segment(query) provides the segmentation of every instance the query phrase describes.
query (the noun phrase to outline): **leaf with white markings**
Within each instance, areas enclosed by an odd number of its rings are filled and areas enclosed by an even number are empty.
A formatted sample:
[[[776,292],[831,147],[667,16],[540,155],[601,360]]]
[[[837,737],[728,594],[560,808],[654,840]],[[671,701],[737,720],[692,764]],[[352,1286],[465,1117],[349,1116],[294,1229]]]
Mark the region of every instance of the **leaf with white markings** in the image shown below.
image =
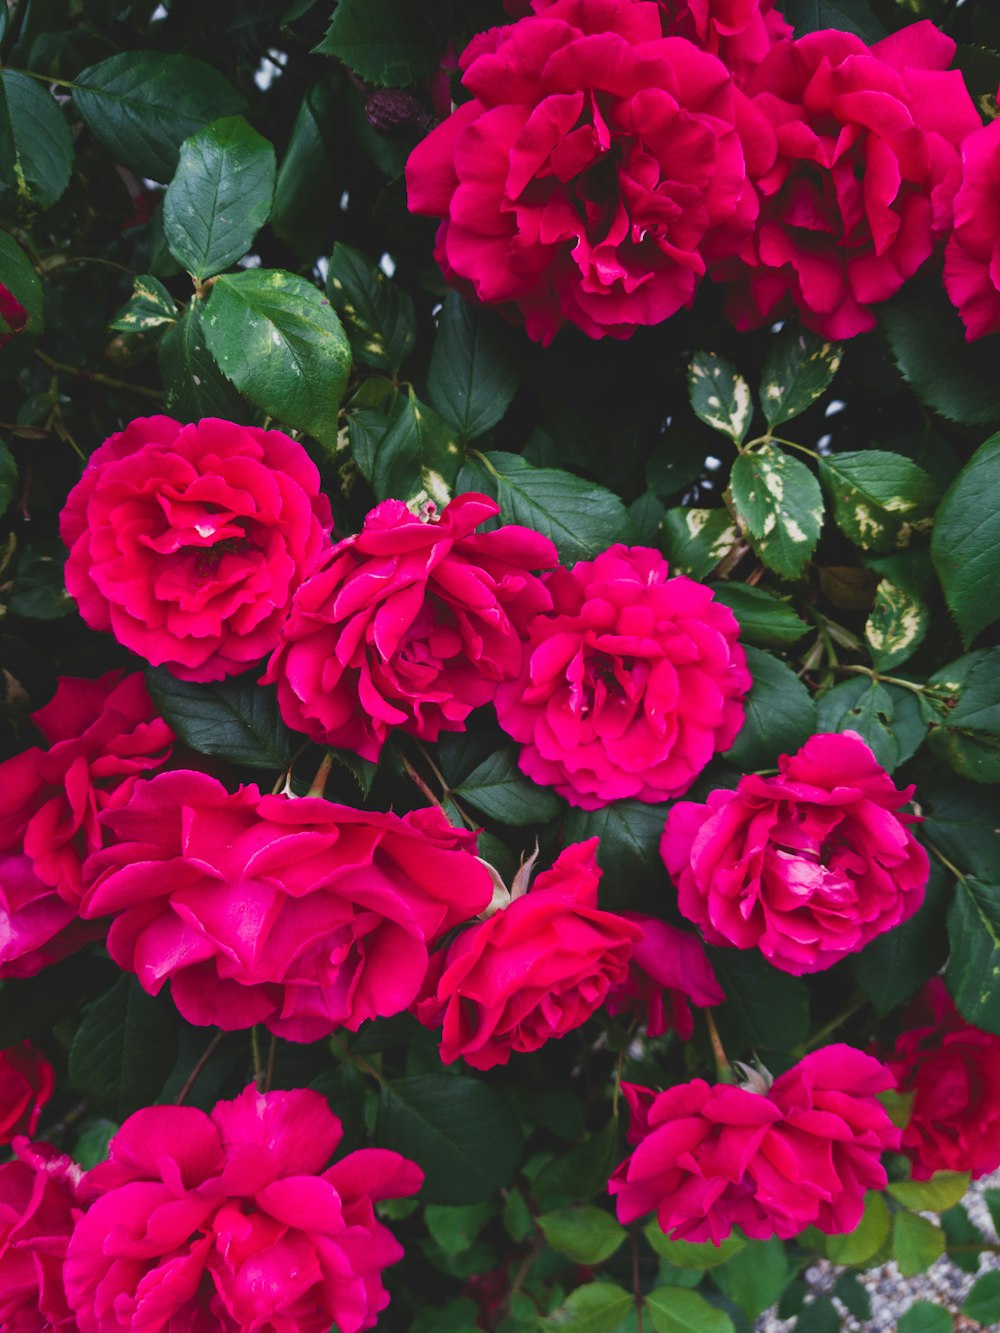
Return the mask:
[[[832,499],[834,518],[843,533],[854,544],[866,550],[888,551],[907,546],[914,532],[929,527],[939,491],[926,471],[906,457],[883,450],[870,450],[839,453],[820,460],[820,476]]]
[[[807,410],[829,386],[840,367],[844,348],[842,343],[830,342],[801,327],[790,325],[783,330],[769,350],[763,368],[759,396],[765,418],[772,429]]]
[[[177,321],[179,313],[178,307],[166,289],[156,278],[149,275],[141,275],[134,280],[133,295],[109,324],[109,329],[129,334],[162,335],[165,329]]]
[[[748,383],[727,359],[715,353],[698,351],[691,362],[688,371],[688,389],[692,408],[700,419],[715,430],[726,435],[738,446],[745,439],[753,414],[753,401]]]
[[[967,654],[931,676],[920,698],[921,711],[930,728],[928,743],[933,752],[946,760],[960,774],[980,782],[1000,782],[1000,647]]]
[[[387,277],[373,260],[355,248],[339,242],[334,247],[327,280],[327,292],[333,305],[343,321],[356,359],[379,370],[397,373],[412,349],[415,338],[415,311],[411,297]]]
[[[823,502],[821,490],[814,476],[804,464],[786,455],[774,445],[765,445],[759,449],[741,455],[733,465],[730,484],[734,506],[746,526],[750,543],[761,560],[777,573],[791,581],[800,576],[818,541],[823,521]]]
[[[726,509],[689,508],[680,506],[667,510],[661,523],[659,546],[669,560],[672,574],[684,574],[696,579],[704,579],[729,552],[739,537],[737,528]]]
[[[9,127],[14,153],[13,171],[17,196],[34,208],[49,209],[60,199],[70,181],[73,161],[73,140],[63,112],[51,94],[36,80],[15,70],[0,71]]]
[[[874,604],[865,627],[865,637],[875,669],[885,671],[908,660],[923,641],[930,623],[930,612],[925,603],[909,590],[902,588],[883,578],[878,587]]]

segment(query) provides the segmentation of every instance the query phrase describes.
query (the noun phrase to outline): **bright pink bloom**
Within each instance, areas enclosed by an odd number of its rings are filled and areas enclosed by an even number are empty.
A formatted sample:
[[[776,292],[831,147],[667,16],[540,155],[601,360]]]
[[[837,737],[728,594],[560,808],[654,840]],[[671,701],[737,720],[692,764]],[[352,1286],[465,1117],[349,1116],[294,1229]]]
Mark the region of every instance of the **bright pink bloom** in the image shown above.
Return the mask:
[[[668,580],[668,564],[657,550],[615,545],[591,561],[556,571],[544,580],[554,608],[528,623],[525,661],[519,679],[499,687],[495,702],[501,727],[524,747],[519,760],[522,770],[537,783],[552,786],[571,803],[591,810],[623,797],[656,803],[684,793],[714,754],[731,746],[744,720],[743,699],[752,685],[734,616],[705,586],[681,575]]]
[[[969,1024],[960,1016],[941,979],[936,977],[927,983],[908,1021],[922,1024],[904,1031],[885,1060],[895,1078],[899,1093],[914,1093],[909,1122],[903,1131],[901,1150],[911,1159],[913,1178],[923,1181],[939,1170],[970,1172],[975,1179],[1000,1168],[1000,1037]]]
[[[45,1143],[30,1144],[26,1138],[17,1138],[13,1145],[16,1159],[0,1164],[0,1328],[15,1333],[49,1333],[53,1330],[77,1333],[77,1324],[67,1303],[63,1281],[63,1264],[69,1237],[81,1212],[76,1200],[76,1187],[82,1171],[70,1159]]]
[[[33,1134],[43,1107],[52,1095],[55,1080],[52,1065],[26,1041],[19,1045],[0,1051],[0,1144],[10,1143],[16,1136]]]
[[[893,1086],[891,1075],[877,1060],[845,1045],[832,1045],[813,1052],[774,1081],[767,1093],[695,1079],[657,1094],[646,1088],[622,1084],[633,1115],[628,1139],[637,1147],[610,1177],[609,1191],[617,1197],[617,1215],[624,1224],[655,1210],[660,1228],[673,1239],[721,1243],[737,1225],[751,1238],[790,1238],[811,1224],[828,1235],[852,1231],[862,1217],[865,1190],[885,1188],[886,1175],[880,1161],[881,1152],[898,1146],[899,1134],[875,1095]]]
[[[277,683],[280,709],[288,725],[316,739],[375,760],[393,728],[433,741],[441,731],[461,731],[471,710],[492,700],[498,683],[516,676],[523,660],[519,626],[552,603],[533,571],[557,564],[554,544],[536,532],[513,524],[479,535],[473,529],[500,512],[498,505],[483,494],[461,493],[440,513],[417,518],[400,500],[383,501],[367,514],[362,532],[341,541],[296,594],[280,643],[263,680]]]
[[[929,873],[928,855],[910,831],[918,817],[900,812],[913,795],[913,786],[900,791],[856,733],[814,735],[795,756],[780,756],[778,777],[743,776],[735,790],[711,791],[705,805],[679,802],[668,814],[661,845],[662,856],[677,887],[679,911],[701,928],[709,943],[759,949],[775,967],[796,975],[824,970],[914,914],[921,905]]]
[[[530,1052],[582,1025],[602,1004],[611,988],[625,981],[632,949],[642,932],[619,915],[598,909],[597,888],[601,873],[596,860],[597,837],[563,849],[551,869],[539,874],[532,888],[489,917],[461,932],[443,955],[435,955],[426,990],[414,1010],[420,1021],[431,1028],[442,1022],[441,1059],[449,1064],[461,1056],[473,1068],[485,1070],[507,1062],[512,1051]]]
[[[949,297],[956,306],[965,325],[967,341],[1000,331],[1000,121],[994,120],[974,131],[962,143],[962,182],[954,203],[954,229],[945,250],[944,281]]]
[[[435,255],[448,280],[507,313],[521,312],[529,337],[547,344],[566,320],[592,337],[629,337],[639,325],[658,324],[692,301],[708,260],[735,252],[752,228],[759,205],[746,171],[765,172],[774,156],[771,128],[736,88],[723,63],[683,38],[663,38],[659,6],[632,0],[558,0],[543,12],[475,37],[459,61],[471,98],[413,150],[406,168],[410,211],[443,218]]]
[[[373,1212],[376,1201],[413,1195],[422,1185],[422,1170],[397,1153],[374,1149],[357,1151],[328,1166],[343,1129],[321,1094],[307,1089],[260,1094],[251,1086],[233,1101],[218,1103],[210,1116],[192,1107],[162,1106],[140,1110],[128,1118],[111,1142],[108,1160],[87,1173],[81,1191],[94,1201],[72,1235],[65,1267],[66,1292],[82,1333],[105,1333],[146,1328],[181,1333],[236,1333],[240,1330],[328,1333],[332,1322],[343,1333],[372,1328],[389,1299],[381,1280],[382,1269],[402,1258],[402,1248]]]
[[[121,784],[131,784],[137,775],[159,767],[169,758],[174,737],[169,725],[155,714],[142,675],[113,671],[95,680],[62,676],[53,699],[31,717],[50,748],[32,747],[0,765],[0,977],[27,977],[74,951],[103,932],[100,926],[78,922],[77,907],[83,890],[82,865],[87,856],[101,846],[100,812]]]
[[[87,865],[92,881],[80,911],[86,918],[116,913],[107,941],[112,958],[155,995],[169,978],[174,1002],[188,1022],[237,1030],[261,1023],[278,1035],[296,1041],[315,1041],[343,1025],[355,1031],[366,1019],[403,1012],[416,996],[428,966],[428,945],[487,906],[493,893],[489,873],[475,857],[475,836],[453,828],[436,807],[404,815],[360,811],[318,798],[263,795],[252,785],[231,794],[217,781],[199,772],[174,771],[135,785],[128,799],[102,816],[115,841]]]
[[[133,421],[97,448],[61,513],[61,534],[67,546],[66,585],[90,627],[111,632],[120,643],[183,679],[202,682],[219,680],[253,667],[275,647],[294,589],[329,545],[330,503],[319,491],[319,473],[302,446],[283,434],[210,418],[185,426],[163,415]]]
[[[738,329],[749,329],[796,311],[805,326],[828,338],[848,338],[876,326],[872,306],[888,300],[944,241],[952,222],[952,203],[960,178],[959,145],[981,124],[959,70],[949,70],[956,44],[927,20],[894,33],[870,48],[860,38],[838,30],[819,31],[776,46],[745,85],[757,108],[771,120],[779,147],[774,166],[754,178],[762,200],[756,234],[737,260],[727,260],[712,272],[717,280],[736,283],[726,309]]]
[[[16,334],[24,330],[28,322],[28,313],[26,309],[14,295],[4,284],[0,283],[0,349],[12,340]]]
[[[672,1030],[683,1040],[689,1040],[694,1032],[690,1006],[707,1007],[723,1003],[725,995],[705,954],[704,946],[695,935],[678,929],[656,918],[633,912],[623,912],[622,916],[641,928],[642,936],[635,944],[627,978],[609,992],[604,1005],[610,1014],[629,1013],[638,1015],[645,1024],[647,1036],[653,1038]]]

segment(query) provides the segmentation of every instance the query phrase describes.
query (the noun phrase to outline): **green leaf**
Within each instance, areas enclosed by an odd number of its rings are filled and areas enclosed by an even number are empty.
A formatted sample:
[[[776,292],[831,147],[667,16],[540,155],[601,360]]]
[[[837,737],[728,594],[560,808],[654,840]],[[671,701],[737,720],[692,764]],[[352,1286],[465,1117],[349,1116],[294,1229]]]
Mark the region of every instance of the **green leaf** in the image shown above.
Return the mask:
[[[770,1052],[789,1052],[806,1040],[809,1028],[809,996],[807,986],[801,979],[776,970],[756,951],[721,948],[709,948],[709,957],[718,980],[726,993],[727,1004],[714,1012],[728,1055],[742,1059],[748,1054]]]
[[[496,499],[501,508],[501,515],[485,527],[496,527],[499,523],[524,525],[542,533],[553,540],[563,564],[592,559],[617,541],[629,541],[632,526],[622,500],[605,488],[558,469],[536,468],[517,455],[503,452],[472,453],[460,473],[456,485],[456,492],[471,490],[483,492]]]
[[[326,82],[312,86],[303,98],[279,169],[271,218],[271,226],[275,233],[292,247],[303,261],[310,263],[328,248],[340,192],[331,163],[332,137],[331,128],[336,122],[334,99]]]
[[[496,1214],[496,1206],[491,1200],[464,1206],[428,1205],[424,1211],[424,1218],[431,1236],[448,1256],[454,1257],[465,1252],[472,1246],[487,1223]]]
[[[3,283],[28,313],[27,332],[37,334],[44,332],[42,288],[31,261],[10,235],[0,229],[0,268]]]
[[[929,838],[954,864],[986,881],[995,873],[998,851],[995,792],[979,785],[959,780],[947,772],[938,770],[921,781],[920,800],[925,819],[924,828]]]
[[[925,471],[909,458],[883,450],[870,449],[862,451],[839,453],[820,460],[820,477],[832,497],[834,517],[841,530],[852,543],[866,550],[887,551],[908,545],[913,532],[927,527],[938,497],[937,487]]]
[[[133,294],[109,324],[109,329],[133,335],[161,336],[165,329],[177,322],[179,314],[178,307],[164,286],[152,275],[142,275],[135,278]]]
[[[675,1268],[702,1271],[714,1268],[726,1263],[747,1245],[747,1240],[739,1235],[731,1235],[718,1245],[710,1241],[699,1243],[668,1239],[655,1221],[650,1221],[642,1231],[651,1246],[660,1257]]]
[[[76,604],[65,589],[64,569],[67,552],[62,543],[56,539],[47,539],[29,543],[18,552],[13,588],[7,600],[7,608],[10,613],[30,619],[47,621],[60,619],[76,611]]]
[[[522,1154],[522,1135],[516,1119],[501,1096],[487,1084],[471,1078],[435,1073],[393,1080],[381,1087],[375,1131],[376,1146],[399,1152],[417,1162],[426,1173],[420,1199],[428,1204],[474,1204],[488,1198],[494,1191],[509,1184]]]
[[[391,87],[407,86],[427,79],[436,71],[440,59],[441,47],[419,7],[410,0],[339,0],[326,36],[315,51],[340,59],[365,82]]]
[[[1000,1034],[1000,886],[983,882],[971,876],[957,884],[947,923],[950,953],[946,975],[948,988],[960,1012],[967,1021],[988,1031]]]
[[[141,175],[164,183],[170,180],[177,166],[181,145],[192,133],[220,117],[241,114],[247,109],[244,99],[221,73],[203,61],[184,55],[150,51],[125,51],[103,60],[78,74],[73,87],[73,103],[87,126],[115,161]]]
[[[932,556],[950,609],[968,646],[980,632],[1000,616],[1000,509],[994,500],[1000,489],[1000,435],[994,435],[979,448],[945,493],[936,515],[931,547]]]
[[[420,402],[412,392],[396,397],[389,413],[364,411],[350,414],[349,426],[352,451],[360,469],[369,481],[377,499],[395,498],[410,501],[430,499],[442,507],[451,499],[462,457],[453,429],[425,404]]]
[[[485,816],[509,827],[527,827],[548,823],[557,818],[564,808],[563,803],[553,791],[538,786],[522,774],[518,766],[518,749],[513,746],[505,746],[476,767],[456,789],[455,794],[472,805]]]
[[[816,730],[816,706],[807,689],[787,665],[769,654],[748,646],[745,651],[753,683],[746,705],[746,718],[735,742],[726,753],[725,758],[736,767],[744,771],[772,766],[780,753],[794,753]]]
[[[872,1318],[872,1304],[870,1295],[867,1289],[855,1274],[844,1271],[836,1281],[832,1294],[838,1298],[857,1320],[864,1321]]]
[[[109,960],[93,957],[86,953],[79,953],[46,968],[34,977],[0,982],[0,1049],[13,1046],[26,1039],[45,1039],[56,1024],[77,1015],[81,1004],[105,991],[121,974]]]
[[[940,1215],[940,1220],[946,1236],[949,1260],[964,1271],[975,1274],[979,1268],[980,1258],[976,1248],[984,1241],[982,1235],[972,1224],[964,1207],[959,1205],[947,1210]]]
[[[511,1239],[520,1245],[534,1231],[534,1219],[524,1196],[518,1188],[512,1188],[508,1192],[503,1204],[502,1215],[504,1226]]]
[[[726,435],[738,446],[745,438],[753,416],[754,404],[748,383],[725,357],[710,352],[698,351],[689,365],[687,378],[690,403],[697,417],[714,430]]]
[[[902,1276],[911,1277],[923,1272],[943,1254],[945,1246],[945,1236],[941,1227],[918,1214],[906,1211],[898,1211],[895,1216],[893,1230],[893,1253]]]
[[[641,545],[656,546],[659,537],[660,527],[666,511],[662,501],[651,491],[647,490],[628,506],[628,511],[634,527],[636,542]]]
[[[713,1274],[716,1285],[752,1320],[778,1299],[781,1293],[794,1276],[784,1245],[778,1239],[766,1241],[753,1241]]]
[[[659,1286],[645,1296],[644,1309],[648,1312],[657,1333],[735,1333],[735,1327],[729,1316],[722,1310],[716,1308],[697,1292],[674,1286]]]
[[[282,270],[257,269],[217,277],[203,317],[207,346],[225,374],[251,402],[286,425],[306,432],[330,447],[336,446],[339,421],[338,414],[351,366],[350,346],[339,319],[320,291],[305,279]]]
[[[618,1325],[633,1305],[633,1296],[612,1282],[600,1281],[577,1287],[558,1308],[541,1321],[540,1328],[562,1330],[566,1333],[614,1333]]]
[[[666,885],[666,872],[658,850],[665,819],[664,807],[630,800],[612,803],[591,812],[572,807],[562,826],[567,843],[581,842],[595,836],[599,838],[597,857],[603,873],[600,889],[601,906],[612,911],[654,909],[660,899],[660,888]]]
[[[200,300],[192,300],[175,325],[166,330],[158,346],[159,365],[164,384],[164,405],[168,413],[184,422],[197,421],[206,416],[215,416],[245,424],[250,420],[249,410],[243,400],[223,374],[208,349],[204,325],[204,306]]]
[[[667,510],[661,525],[660,546],[670,563],[672,574],[683,574],[696,579],[704,579],[727,554],[740,535],[727,510],[723,508],[715,509],[676,507]]]
[[[397,373],[413,348],[416,332],[415,310],[411,297],[385,275],[375,262],[355,248],[339,242],[334,247],[327,280],[327,292],[345,327],[356,359],[379,370]]]
[[[179,680],[163,667],[151,667],[145,673],[151,697],[180,740],[199,753],[223,757],[235,764],[270,770],[283,769],[291,756],[293,736],[280,717],[274,689],[255,684],[254,673],[214,683],[198,684]]]
[[[929,1211],[939,1213],[959,1203],[964,1197],[970,1184],[971,1176],[969,1172],[936,1171],[928,1180],[920,1181],[915,1180],[891,1182],[888,1186],[888,1193],[907,1208],[918,1211]]]
[[[988,1209],[995,1230],[1000,1231],[1000,1189],[987,1189],[983,1191],[983,1197]]]
[[[850,959],[851,970],[860,987],[873,1002],[879,1016],[884,1017],[904,1001],[941,968],[947,955],[947,914],[952,895],[951,877],[932,858],[930,877],[924,902],[915,915],[900,925],[883,933]]]
[[[248,252],[257,233],[269,217],[275,187],[276,161],[273,146],[253,129],[241,115],[219,119],[187,138],[181,146],[178,166],[164,197],[164,227],[171,254],[194,277],[202,281],[223,271]]]
[[[107,1158],[110,1140],[121,1126],[115,1122],[107,1119],[92,1119],[81,1122],[80,1131],[72,1152],[73,1159],[87,1171]]]
[[[994,1270],[982,1275],[976,1282],[962,1305],[962,1313],[968,1318],[977,1322],[985,1328],[1000,1323],[1000,1271]]]
[[[787,455],[774,445],[766,445],[749,453],[742,454],[733,465],[730,484],[734,506],[747,529],[750,544],[763,563],[786,579],[797,580],[814,550],[822,528],[824,511],[822,494],[816,478],[802,462]]]
[[[514,397],[518,383],[518,368],[493,331],[488,313],[464,300],[453,290],[445,299],[432,351],[428,377],[428,392],[431,404],[458,432],[463,442],[471,441],[483,435],[501,420]]]
[[[618,1160],[616,1126],[613,1119],[601,1130],[591,1135],[545,1165],[534,1180],[534,1195],[548,1208],[573,1200],[584,1200],[599,1192],[605,1193],[608,1178]]]
[[[914,1302],[904,1314],[900,1316],[898,1323],[898,1333],[951,1333],[953,1326],[953,1318],[949,1311],[929,1301],[919,1300]]]
[[[716,600],[730,607],[739,623],[741,642],[753,644],[763,648],[779,647],[796,642],[807,632],[808,626],[796,613],[789,599],[761,588],[733,582],[719,581],[710,585]]]
[[[889,1238],[891,1227],[891,1218],[882,1194],[870,1190],[865,1197],[865,1206],[861,1221],[853,1232],[826,1237],[824,1247],[826,1255],[834,1264],[865,1266],[883,1247]]]
[[[854,677],[827,690],[817,701],[817,727],[820,732],[842,732],[848,730],[856,731],[873,751],[879,763],[891,772],[899,763],[899,749],[893,729],[894,713],[893,699],[886,687],[868,677]]]
[[[769,349],[763,367],[759,397],[768,425],[773,428],[805,412],[827,389],[840,367],[844,349],[843,343],[830,342],[799,326],[791,324],[783,329]]]
[[[31,206],[43,210],[52,207],[63,194],[70,180],[73,162],[73,139],[62,110],[42,84],[17,71],[8,69],[0,72],[16,157],[14,171],[19,196]]]
[[[594,1265],[601,1263],[615,1253],[625,1241],[628,1233],[608,1212],[593,1205],[585,1205],[580,1207],[563,1209],[541,1215],[537,1218],[537,1222],[550,1246],[579,1264]]]
[[[930,729],[927,743],[934,753],[945,760],[961,775],[979,782],[994,782],[1000,780],[1000,647],[967,654],[932,675],[920,697],[921,712]]]
[[[173,1067],[177,1048],[176,1028],[169,1003],[147,994],[134,976],[123,975],[112,989],[88,1007],[73,1039],[69,1055],[69,1077],[74,1090],[121,1121],[132,1112],[155,1101]]]
[[[871,44],[886,35],[885,30],[874,16],[867,0],[784,0],[782,13],[793,26],[796,38],[811,32],[832,28],[855,33]]]
[[[874,603],[865,627],[865,637],[873,665],[878,671],[886,671],[907,661],[923,641],[930,623],[930,612],[925,602],[910,591],[883,578],[878,586]]]
[[[5,513],[16,493],[18,477],[16,463],[5,443],[0,440],[0,514]]]
[[[829,1298],[817,1296],[804,1306],[796,1321],[794,1333],[840,1333],[841,1325],[840,1317]]]

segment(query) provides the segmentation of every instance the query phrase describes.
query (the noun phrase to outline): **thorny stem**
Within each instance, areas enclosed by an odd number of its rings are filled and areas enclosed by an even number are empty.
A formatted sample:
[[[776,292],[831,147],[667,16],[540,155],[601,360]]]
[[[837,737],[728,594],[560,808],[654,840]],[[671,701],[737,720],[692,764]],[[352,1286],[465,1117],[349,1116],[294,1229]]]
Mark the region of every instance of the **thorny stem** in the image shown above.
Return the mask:
[[[191,1091],[195,1083],[211,1057],[223,1040],[226,1034],[222,1031],[218,1031],[213,1038],[189,1074],[175,1100],[175,1105],[182,1105]]]
[[[803,1047],[804,1052],[809,1052],[820,1045],[852,1016],[868,1003],[867,997],[859,992],[842,1011],[810,1037]]]
[[[264,1070],[262,1060],[259,1029],[255,1024],[251,1029],[251,1038],[254,1074],[254,1082],[258,1092],[263,1091]]]
[[[861,665],[840,665],[835,669],[845,673],[866,675],[876,683],[885,683],[895,685],[917,694],[924,693],[926,686],[900,678],[881,674],[875,670]]]
[[[131,392],[160,402],[163,394],[158,390],[135,384],[98,372],[72,366],[56,361],[39,349],[35,349],[34,355],[48,368],[58,374],[68,374],[107,387]]]
[[[398,751],[404,770],[413,783],[430,802],[443,810],[448,801],[460,817],[467,828],[474,831],[480,827],[455,800],[449,785],[423,745],[417,741],[416,746],[443,789],[441,796],[436,795],[429,785],[402,751]]]

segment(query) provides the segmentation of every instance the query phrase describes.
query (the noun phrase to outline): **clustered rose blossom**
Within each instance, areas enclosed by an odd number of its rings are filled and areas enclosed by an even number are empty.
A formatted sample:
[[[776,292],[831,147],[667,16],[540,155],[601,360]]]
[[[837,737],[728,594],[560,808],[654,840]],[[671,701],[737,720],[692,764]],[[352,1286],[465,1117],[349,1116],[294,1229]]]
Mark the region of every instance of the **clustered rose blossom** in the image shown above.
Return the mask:
[[[19,1045],[0,1051],[0,1144],[10,1143],[15,1137],[34,1134],[43,1107],[50,1100],[54,1087],[54,1072],[51,1064],[26,1041]]]
[[[404,815],[362,811],[314,797],[264,795],[250,784],[231,794],[218,781],[202,773],[178,770],[135,785],[128,797],[105,811],[101,819],[114,840],[87,865],[91,881],[80,911],[85,918],[115,914],[107,936],[110,956],[154,995],[170,979],[173,1001],[188,1022],[234,1030],[264,1023],[274,1034],[295,1041],[317,1041],[341,1025],[355,1031],[364,1020],[403,1012],[414,999],[427,971],[429,946],[490,904],[491,876],[475,855],[475,836],[452,827],[436,807]]]
[[[661,1230],[675,1240],[722,1242],[736,1226],[751,1238],[789,1238],[811,1225],[829,1235],[850,1232],[862,1218],[865,1190],[887,1185],[879,1154],[898,1145],[899,1134],[875,1095],[892,1087],[892,1075],[876,1059],[838,1043],[813,1052],[774,1081],[766,1093],[696,1079],[658,1094],[638,1085],[622,1084],[632,1113],[629,1140],[636,1149],[615,1171],[609,1183],[622,1224],[654,1211]]]
[[[535,782],[552,786],[573,804],[589,810],[626,797],[656,803],[684,793],[716,753],[731,746],[744,720],[743,700],[752,685],[734,616],[705,586],[681,575],[668,579],[668,564],[660,553],[649,548],[615,545],[595,558],[555,572],[545,579],[553,610],[539,614],[527,624],[527,649],[520,676],[497,690],[495,702],[500,726],[522,745],[519,766]]]
[[[565,848],[550,869],[539,874],[531,889],[459,934],[447,950],[433,956],[424,991],[414,1010],[425,1027],[442,1025],[441,1058],[447,1064],[461,1057],[475,1069],[485,1070],[508,1061],[513,1051],[530,1052],[580,1026],[601,1006],[611,988],[625,981],[634,944],[642,936],[639,928],[621,916],[597,908],[597,891],[601,873],[596,860],[597,837]]]
[[[329,499],[319,491],[319,473],[302,446],[283,434],[210,418],[186,426],[164,415],[135,420],[97,448],[61,513],[61,535],[70,552],[65,569],[66,585],[88,626],[113,633],[118,642],[186,681],[216,681],[251,668],[274,649],[295,588],[328,546],[332,520]]]
[[[901,1151],[911,1159],[913,1179],[924,1180],[941,1170],[971,1173],[974,1179],[1000,1168],[1000,1037],[967,1023],[958,1012],[939,977],[928,982],[907,1017],[910,1023],[920,1024],[904,1031],[885,1060],[901,1094],[913,1094],[909,1120],[902,1133]]]
[[[253,1329],[279,1329],[294,1333],[327,1333],[332,1323],[343,1333],[372,1328],[389,1300],[381,1280],[382,1269],[402,1258],[402,1248],[373,1212],[375,1202],[415,1194],[423,1181],[421,1169],[393,1151],[361,1149],[328,1166],[342,1135],[342,1125],[319,1093],[307,1089],[260,1094],[250,1085],[236,1100],[219,1102],[210,1115],[191,1107],[164,1106],[142,1109],[128,1118],[111,1141],[108,1160],[86,1174],[80,1193],[92,1202],[71,1236],[65,1266],[65,1289],[81,1333],[111,1333],[142,1328],[227,1333]]]
[[[13,1143],[15,1158],[0,1165],[0,1328],[16,1333],[48,1333],[52,1330],[78,1333],[78,1325],[67,1302],[63,1279],[63,1265],[69,1238],[81,1213],[76,1189],[82,1172],[70,1159],[44,1143],[30,1144],[27,1138],[19,1137]]]
[[[95,680],[61,676],[53,700],[30,716],[49,748],[32,747],[0,764],[0,978],[23,978],[68,955],[103,932],[100,924],[80,922],[77,911],[83,890],[83,862],[103,844],[99,815],[115,791],[167,762],[174,737],[169,725],[155,714],[141,674],[112,671]]]
[[[593,336],[629,337],[637,325],[657,324],[691,303],[709,261],[735,252],[754,226],[759,204],[747,174],[766,171],[774,152],[773,131],[735,85],[724,63],[684,38],[662,36],[660,7],[644,0],[557,0],[543,12],[476,36],[459,59],[464,86],[472,96],[415,148],[406,167],[410,211],[442,218],[435,255],[447,278],[485,302],[520,312],[529,337],[547,344],[566,320]]]
[[[816,734],[793,756],[780,756],[778,777],[742,776],[735,790],[712,790],[705,804],[680,802],[669,811],[661,844],[662,857],[677,887],[680,912],[700,927],[709,943],[759,949],[774,966],[796,975],[824,970],[914,914],[922,903],[929,873],[928,855],[910,830],[918,817],[902,812],[914,789],[898,790],[858,734]]]
[[[777,155],[772,167],[754,178],[762,203],[756,233],[737,258],[719,266],[713,276],[731,285],[726,310],[738,329],[753,328],[795,311],[805,326],[828,338],[849,338],[876,326],[872,305],[888,300],[944,242],[952,221],[952,203],[959,183],[961,141],[981,125],[960,71],[949,70],[956,44],[926,20],[893,34],[869,48],[859,37],[835,29],[811,33],[793,42],[779,42],[745,85],[755,107],[769,118],[777,138]]]
[[[432,508],[421,519],[398,500],[385,500],[368,513],[361,532],[342,540],[296,593],[280,645],[269,663],[265,681],[277,682],[279,706],[286,723],[318,740],[354,751],[374,762],[392,729],[397,728],[425,740],[436,740],[441,731],[461,731],[471,710],[492,700],[498,683],[518,675],[523,657],[519,626],[552,604],[535,572],[557,564],[556,547],[543,535],[519,525],[506,525],[493,532],[475,533],[475,528],[499,513],[499,506],[486,496],[472,492],[459,495],[438,515]]]
[[[624,1013],[637,1015],[644,1024],[647,1036],[653,1038],[673,1030],[685,1042],[693,1036],[693,1019],[690,1006],[709,1007],[723,1003],[725,995],[706,956],[702,943],[695,935],[678,929],[661,920],[643,914],[626,911],[620,915],[641,929],[643,935],[635,942],[627,977],[609,990],[604,1006],[612,1016]]]
[[[995,119],[986,126],[978,128],[962,142],[963,173],[961,185],[954,202],[954,227],[945,251],[944,284],[949,297],[958,309],[969,341],[1000,331],[1000,120]]]

